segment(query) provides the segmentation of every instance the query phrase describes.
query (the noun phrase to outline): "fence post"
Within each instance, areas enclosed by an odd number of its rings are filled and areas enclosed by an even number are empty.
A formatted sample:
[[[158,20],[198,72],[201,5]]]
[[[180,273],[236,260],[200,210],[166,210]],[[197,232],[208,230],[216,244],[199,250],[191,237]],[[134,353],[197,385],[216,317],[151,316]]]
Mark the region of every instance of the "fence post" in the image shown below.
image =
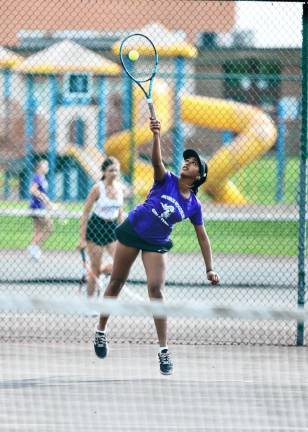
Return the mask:
[[[177,175],[179,174],[181,166],[182,160],[182,156],[184,149],[184,135],[182,122],[181,117],[181,101],[182,91],[184,86],[185,72],[185,58],[180,56],[175,58],[175,97],[174,116],[175,114],[173,137],[173,168]]]
[[[123,111],[122,109],[123,117],[123,128],[129,130],[131,134],[130,139],[129,152],[130,150],[129,165],[129,175],[128,180],[131,186],[132,186],[134,182],[135,158],[135,148],[134,121],[134,100],[133,87],[132,80],[123,71],[123,84],[124,88],[123,101]],[[134,206],[135,198],[134,199],[134,192],[129,198],[129,206],[130,208]],[[132,63],[131,67],[135,66]]]
[[[48,194],[52,201],[55,197],[56,189],[56,175],[57,153],[57,138],[56,134],[57,124],[57,98],[58,92],[57,83],[57,79],[56,75],[49,75],[49,95],[50,101],[49,128],[48,151],[49,173],[48,172],[49,185]]]
[[[26,78],[26,86],[25,109],[25,166],[20,186],[20,199],[28,199],[30,194],[29,190],[30,188],[31,177],[33,169],[33,148],[34,126],[34,119],[36,107],[36,101],[34,95],[34,80],[33,75],[27,73]]]
[[[106,84],[105,79],[103,76],[99,76],[98,79],[98,126],[97,147],[100,151],[104,152],[104,147],[106,136],[106,114],[105,110],[106,104]]]
[[[277,143],[277,168],[276,191],[276,201],[279,202],[283,201],[284,195],[285,169],[285,139],[286,131],[284,107],[280,100],[277,105],[277,126],[278,130]]]
[[[299,197],[299,225],[298,258],[298,297],[297,302],[299,308],[304,308],[305,302],[305,261],[306,239],[306,209],[307,201],[306,197],[307,187],[307,154],[308,132],[307,122],[308,110],[308,71],[307,67],[308,57],[308,3],[303,4],[302,32],[303,36],[302,47],[302,119],[301,134],[300,157],[300,174]],[[304,322],[300,320],[297,324],[297,346],[303,346],[304,342]]]

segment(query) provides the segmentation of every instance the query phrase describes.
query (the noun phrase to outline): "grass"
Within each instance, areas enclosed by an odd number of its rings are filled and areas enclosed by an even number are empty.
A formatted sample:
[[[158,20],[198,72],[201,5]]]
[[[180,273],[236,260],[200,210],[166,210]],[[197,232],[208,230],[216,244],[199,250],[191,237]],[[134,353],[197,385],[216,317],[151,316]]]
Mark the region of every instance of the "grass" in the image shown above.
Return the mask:
[[[29,208],[29,204],[28,201],[23,200],[17,201],[12,201],[8,200],[8,201],[4,200],[0,200],[0,209],[25,209]],[[76,202],[60,202],[67,211],[78,211],[82,210],[83,204],[84,203]]]
[[[237,254],[248,254],[268,256],[296,256],[298,252],[298,226],[297,222],[281,221],[210,221],[206,223],[206,229],[210,238],[212,247],[214,253]],[[173,234],[174,248],[174,252],[193,252],[198,250],[199,246],[195,236],[193,227],[188,221],[179,225],[176,225]]]
[[[0,219],[0,249],[23,249],[27,247],[31,241],[32,229],[32,219],[28,217],[2,216]],[[55,220],[54,228],[54,232],[44,244],[44,249],[51,250],[62,250],[66,251],[75,249],[77,246],[79,238],[79,219],[68,219],[66,224],[62,224],[57,220]]]
[[[268,156],[253,162],[246,167],[239,170],[232,178],[233,181],[248,200],[249,203],[264,204],[275,204],[276,202],[277,167],[277,160],[272,156]],[[298,158],[289,158],[286,163],[285,167],[284,190],[284,195],[283,202],[287,204],[295,204],[297,199],[297,195],[299,176],[299,162]]]
[[[298,226],[297,222],[277,221],[210,221],[205,224],[210,237],[214,253],[251,254],[269,256],[297,256]],[[252,163],[238,172],[232,179],[239,188],[252,203],[267,204],[275,204],[276,168],[276,161],[274,157],[266,157]],[[31,218],[26,218],[4,216],[0,218],[0,249],[23,249],[30,243],[32,228]],[[77,246],[79,238],[79,220],[69,218],[65,226],[55,219],[55,230],[46,243],[45,248],[51,250],[72,250]],[[188,221],[175,226],[172,238],[174,242],[173,252],[194,252],[200,250],[193,229]],[[289,158],[286,165],[285,174],[285,190],[284,203],[296,203],[298,184],[298,158]],[[0,208],[28,208],[28,202],[0,201]],[[67,209],[73,211],[81,210],[83,203],[64,203]],[[203,201],[208,199],[205,193],[201,193],[199,198]]]
[[[297,234],[298,227],[296,222],[240,221],[211,221],[206,223],[206,228],[211,240],[214,253],[239,254],[249,254],[269,256],[297,256]],[[23,249],[27,247],[31,239],[32,227],[32,218],[4,216],[0,218],[0,249]],[[55,219],[55,230],[43,247],[48,250],[58,250],[67,251],[76,249],[79,239],[79,219],[68,219],[65,225]],[[193,227],[190,222],[186,221],[175,226],[172,237],[174,244],[173,252],[198,252],[199,248]]]

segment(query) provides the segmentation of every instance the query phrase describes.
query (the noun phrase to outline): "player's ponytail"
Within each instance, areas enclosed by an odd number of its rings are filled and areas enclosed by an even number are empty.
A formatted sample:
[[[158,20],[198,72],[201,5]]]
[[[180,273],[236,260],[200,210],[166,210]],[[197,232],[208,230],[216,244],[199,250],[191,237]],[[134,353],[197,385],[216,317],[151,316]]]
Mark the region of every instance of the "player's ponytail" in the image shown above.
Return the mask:
[[[199,187],[206,181],[208,173],[208,167],[206,163],[204,165],[205,171],[203,177],[200,178],[194,181],[190,188],[193,192],[196,196],[197,195]]]

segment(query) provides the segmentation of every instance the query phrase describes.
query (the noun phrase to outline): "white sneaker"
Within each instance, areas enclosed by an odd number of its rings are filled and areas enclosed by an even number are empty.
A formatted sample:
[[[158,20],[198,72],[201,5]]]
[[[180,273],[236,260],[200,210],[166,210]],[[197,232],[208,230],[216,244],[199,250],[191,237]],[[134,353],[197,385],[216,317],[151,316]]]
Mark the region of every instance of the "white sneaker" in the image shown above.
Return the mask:
[[[27,249],[32,258],[39,262],[40,259],[42,254],[41,250],[38,245],[30,245]]]

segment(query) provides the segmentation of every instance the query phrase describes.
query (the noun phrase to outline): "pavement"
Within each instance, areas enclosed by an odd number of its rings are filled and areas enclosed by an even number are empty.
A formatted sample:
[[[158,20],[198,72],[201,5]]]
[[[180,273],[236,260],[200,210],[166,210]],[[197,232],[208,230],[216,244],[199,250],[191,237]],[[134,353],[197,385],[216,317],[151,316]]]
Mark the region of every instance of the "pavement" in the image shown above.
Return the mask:
[[[255,286],[270,286],[296,288],[297,284],[297,257],[269,257],[239,254],[230,255],[216,254],[214,258],[216,271],[221,275],[221,286],[240,286],[244,287]],[[46,280],[46,282],[53,280],[76,280],[80,278],[82,270],[81,258],[78,251],[45,251],[40,261],[33,260],[26,250],[0,250],[0,283],[22,280]],[[207,286],[206,274],[202,256],[200,252],[195,253],[169,253],[167,259],[167,284],[175,284],[183,286]],[[146,281],[145,274],[140,255],[131,269],[129,278],[138,281]]]
[[[240,432],[303,432],[308,430],[307,396],[308,392],[308,350],[287,347],[233,346],[170,346],[174,367],[174,375],[165,377],[159,374],[156,345],[112,345],[108,358],[103,360],[96,358],[91,344],[50,344],[32,343],[0,344],[0,423],[2,432],[95,432],[99,430],[107,432],[209,432],[233,431]]]

